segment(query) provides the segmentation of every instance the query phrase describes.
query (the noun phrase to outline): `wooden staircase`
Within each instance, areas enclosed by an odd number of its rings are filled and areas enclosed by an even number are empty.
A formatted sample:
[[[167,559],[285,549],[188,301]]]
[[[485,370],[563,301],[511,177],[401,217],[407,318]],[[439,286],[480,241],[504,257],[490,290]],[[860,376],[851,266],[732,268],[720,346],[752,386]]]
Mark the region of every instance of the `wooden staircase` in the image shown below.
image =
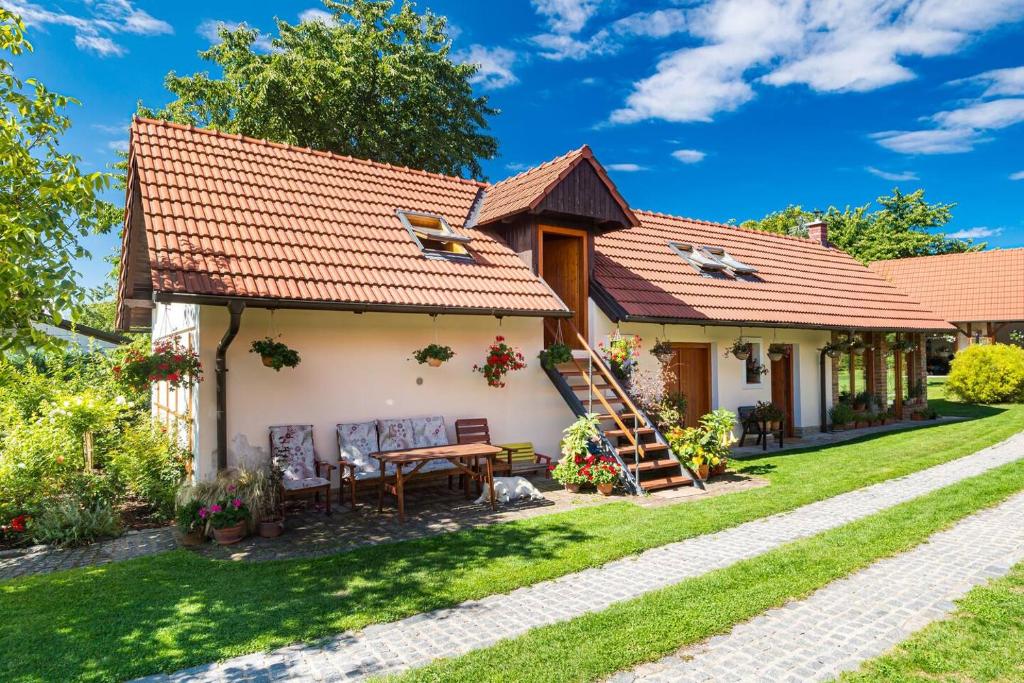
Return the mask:
[[[616,458],[624,469],[624,483],[635,494],[686,485],[696,485],[703,489],[703,484],[682,465],[670,450],[667,441],[647,415],[638,409],[597,353],[589,345],[572,324],[567,324],[583,349],[574,352],[572,361],[544,370],[576,415],[597,414],[602,441],[606,452]]]

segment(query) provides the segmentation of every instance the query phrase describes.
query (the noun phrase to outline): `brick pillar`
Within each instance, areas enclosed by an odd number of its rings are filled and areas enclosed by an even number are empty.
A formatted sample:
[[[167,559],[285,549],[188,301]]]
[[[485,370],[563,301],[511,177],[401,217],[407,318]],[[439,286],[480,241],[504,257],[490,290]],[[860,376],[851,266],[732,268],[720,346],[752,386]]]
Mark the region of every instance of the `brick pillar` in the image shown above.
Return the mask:
[[[826,408],[830,407],[838,402],[839,390],[839,358],[830,358],[831,372],[831,405],[826,407]],[[839,336],[837,332],[832,332],[831,340],[832,344],[838,342]]]
[[[926,407],[928,402],[927,391],[927,365],[925,335],[920,333],[913,336],[916,349],[914,356],[915,365],[914,369],[915,375],[915,381],[920,381],[924,388],[924,392],[921,399],[922,405]]]
[[[874,393],[879,407],[886,408],[888,396],[886,382],[889,359],[885,333],[873,332],[870,336],[871,340],[872,372],[872,380],[874,388]]]

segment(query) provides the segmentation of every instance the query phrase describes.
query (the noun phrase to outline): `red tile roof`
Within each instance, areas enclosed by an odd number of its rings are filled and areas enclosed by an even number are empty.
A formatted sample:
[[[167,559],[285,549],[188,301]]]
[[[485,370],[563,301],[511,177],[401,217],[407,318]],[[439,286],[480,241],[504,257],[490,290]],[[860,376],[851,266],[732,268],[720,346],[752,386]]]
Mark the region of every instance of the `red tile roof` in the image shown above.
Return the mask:
[[[550,191],[580,163],[591,163],[598,174],[633,226],[639,224],[632,211],[593,154],[589,146],[584,146],[569,153],[494,184],[487,189],[485,199],[477,221],[478,225],[484,225],[537,207]]]
[[[422,306],[483,310],[565,312],[565,306],[509,247],[483,232],[464,230],[464,225],[486,184],[148,119],[138,119],[132,124],[130,154],[139,178],[153,289],[158,292],[365,304],[371,306]],[[425,258],[395,213],[398,209],[442,215],[457,234],[472,236],[470,263]]]
[[[1008,249],[879,261],[870,264],[870,268],[906,291],[925,306],[950,322],[1009,322],[1024,321],[1024,248]]]
[[[609,233],[596,239],[595,280],[615,301],[627,318],[672,320],[715,323],[755,323],[847,329],[912,330],[951,329],[947,323],[912,300],[906,294],[840,250],[826,248],[814,241],[656,213],[636,211],[643,227]],[[699,246],[721,247],[738,260],[759,270],[754,278],[740,280],[728,275],[720,279],[705,277],[667,245],[671,240]]]

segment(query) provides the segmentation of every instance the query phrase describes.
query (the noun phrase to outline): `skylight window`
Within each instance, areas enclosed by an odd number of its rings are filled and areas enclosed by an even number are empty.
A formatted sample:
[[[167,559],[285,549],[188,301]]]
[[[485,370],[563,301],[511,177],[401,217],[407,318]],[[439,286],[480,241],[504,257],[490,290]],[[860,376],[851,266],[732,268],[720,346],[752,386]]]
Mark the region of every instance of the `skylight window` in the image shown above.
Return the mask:
[[[472,256],[467,249],[467,245],[472,241],[471,237],[463,236],[455,233],[444,218],[440,216],[398,210],[397,214],[412,238],[427,258],[440,258],[460,260],[471,260]]]
[[[704,247],[704,251],[711,255],[720,263],[724,265],[737,274],[750,275],[757,273],[757,268],[748,265],[743,263],[732,256],[722,247]]]
[[[710,277],[724,277],[728,274],[739,276],[755,275],[757,269],[744,263],[733,257],[721,247],[698,247],[691,244],[676,242],[668,242],[673,251],[705,276]]]

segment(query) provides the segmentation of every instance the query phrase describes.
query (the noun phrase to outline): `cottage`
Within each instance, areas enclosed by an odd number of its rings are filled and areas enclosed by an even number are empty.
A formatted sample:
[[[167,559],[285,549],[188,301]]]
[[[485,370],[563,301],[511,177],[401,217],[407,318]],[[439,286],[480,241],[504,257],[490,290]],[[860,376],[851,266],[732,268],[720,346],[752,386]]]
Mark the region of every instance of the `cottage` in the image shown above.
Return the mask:
[[[882,404],[899,403],[923,377],[922,333],[953,328],[885,279],[829,245],[823,223],[812,227],[810,239],[782,236],[632,209],[587,146],[493,185],[152,120],[136,119],[131,130],[126,218],[118,299],[120,329],[151,329],[155,340],[175,338],[198,351],[209,378],[194,389],[154,388],[154,411],[191,442],[199,478],[239,463],[266,462],[269,425],[313,424],[316,448],[324,460],[337,456],[335,425],[378,419],[442,415],[450,434],[457,418],[487,417],[495,441],[532,441],[542,451],[557,453],[561,430],[584,410],[602,414],[603,433],[622,457],[644,455],[644,489],[688,482],[664,452],[664,440],[595,366],[593,349],[615,332],[669,342],[675,387],[687,396],[690,421],[716,407],[732,409],[770,399],[784,408],[790,435],[827,425],[826,411],[844,390],[873,392]],[[529,365],[500,389],[489,387],[474,369],[498,334],[523,352]],[[270,335],[301,351],[297,368],[274,373],[248,351],[252,340]],[[573,362],[546,371],[536,360],[538,352],[559,339],[575,348]],[[411,360],[413,350],[435,341],[452,347],[456,355],[438,369]],[[898,338],[912,340],[916,353],[887,355],[887,346]],[[833,340],[864,342],[851,353],[828,355]],[[724,353],[738,340],[750,353],[744,361]],[[640,366],[654,367],[658,360],[644,351]],[[785,348],[783,355],[767,353],[772,343]]]

